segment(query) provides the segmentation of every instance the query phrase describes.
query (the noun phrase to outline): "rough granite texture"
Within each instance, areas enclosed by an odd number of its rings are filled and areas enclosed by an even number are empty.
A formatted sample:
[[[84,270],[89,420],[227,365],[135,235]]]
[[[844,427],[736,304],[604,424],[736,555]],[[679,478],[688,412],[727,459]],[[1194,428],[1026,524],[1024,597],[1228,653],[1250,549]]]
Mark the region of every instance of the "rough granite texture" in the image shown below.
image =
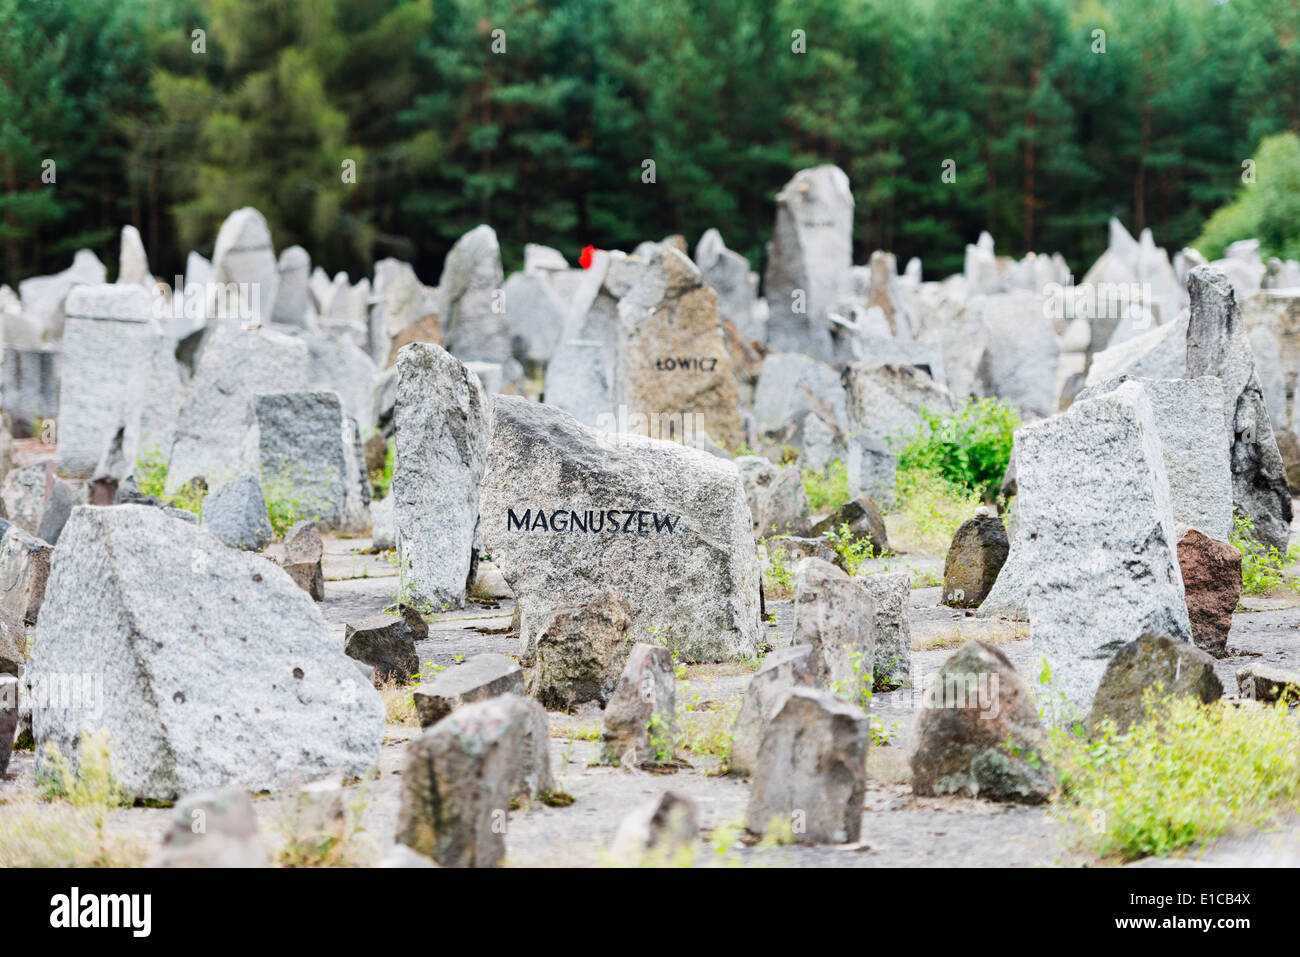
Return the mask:
[[[909,757],[915,794],[924,795],[952,794],[1007,802],[1037,804],[1047,800],[1056,784],[1040,753],[1046,739],[1035,700],[1001,650],[980,641],[969,641],[944,663],[923,696],[924,705],[913,728],[913,740]]]
[[[586,603],[615,589],[631,603],[634,637],[667,646],[687,660],[708,661],[751,657],[759,648],[759,566],[742,482],[734,464],[701,451],[637,436],[605,437],[565,413],[508,395],[494,402],[492,434],[481,500],[484,545],[517,598],[520,611],[520,651],[528,655],[554,603]]]
[[[1186,642],[1192,637],[1175,548],[1176,540],[1169,489],[1153,412],[1141,384],[1128,381],[1111,393],[1074,403],[1066,412],[1018,430],[1016,438],[1021,544],[1030,569],[1028,609],[1034,652],[1046,659],[1052,673],[1050,715],[1063,722],[1086,715],[1108,659],[1121,647],[1146,632],[1162,633]]]
[[[854,202],[847,174],[833,164],[798,171],[776,196],[777,214],[772,238],[768,245],[764,290],[769,308],[768,343],[772,351],[801,353],[828,362],[834,352],[826,312],[849,290]]]
[[[1109,660],[1087,721],[1094,728],[1107,718],[1113,720],[1121,733],[1145,718],[1146,708],[1143,696],[1149,691],[1160,696],[1190,696],[1205,704],[1222,698],[1223,686],[1214,669],[1214,658],[1187,642],[1175,640],[1163,635],[1145,634],[1123,647]]]
[[[397,428],[396,458],[390,494],[394,501],[400,553],[408,572],[416,603],[428,601],[435,609],[464,606],[466,583],[470,574],[489,426],[489,401],[477,376],[440,346],[414,342],[400,349],[398,364],[398,393],[395,417]]]
[[[243,330],[237,325],[223,322],[207,333],[178,423],[175,439],[171,448],[166,490],[170,495],[195,476],[204,476],[211,485],[235,477],[256,463],[247,461],[249,436],[254,426],[252,400],[257,393],[306,389],[308,369],[308,349],[304,342],[283,334],[260,329]]]
[[[59,675],[94,675],[94,700],[33,709],[33,729],[39,756],[47,742],[75,757],[82,732],[107,731],[114,743],[113,771],[126,790],[140,797],[167,801],[190,791],[236,784],[252,791],[274,790],[335,774],[351,777],[369,774],[378,764],[385,719],[383,703],[346,656],[316,607],[278,567],[258,556],[225,547],[204,532],[144,505],[107,507],[80,506],[73,511],[49,581],[36,644],[26,678],[32,700],[55,691]]]
[[[796,686],[785,695],[767,721],[751,782],[750,796],[745,815],[745,826],[751,833],[762,834],[775,826],[790,831],[797,843],[853,843],[860,839],[869,737],[867,717],[862,711],[826,692]]]

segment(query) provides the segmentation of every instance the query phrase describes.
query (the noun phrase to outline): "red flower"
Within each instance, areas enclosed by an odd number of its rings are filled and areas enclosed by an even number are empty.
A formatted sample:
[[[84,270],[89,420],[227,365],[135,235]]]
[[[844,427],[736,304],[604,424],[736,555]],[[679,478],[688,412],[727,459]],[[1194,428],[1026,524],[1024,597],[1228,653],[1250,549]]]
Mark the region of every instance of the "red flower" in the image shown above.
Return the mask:
[[[592,263],[594,255],[596,251],[592,245],[586,245],[582,251],[579,260],[580,265],[584,269],[589,269]]]

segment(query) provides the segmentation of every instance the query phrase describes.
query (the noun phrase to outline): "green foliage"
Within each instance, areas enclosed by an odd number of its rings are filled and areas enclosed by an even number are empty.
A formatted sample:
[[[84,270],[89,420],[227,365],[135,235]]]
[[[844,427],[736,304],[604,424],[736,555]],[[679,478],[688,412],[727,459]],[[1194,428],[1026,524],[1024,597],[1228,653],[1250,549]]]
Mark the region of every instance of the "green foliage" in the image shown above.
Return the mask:
[[[385,458],[382,468],[372,471],[370,477],[376,500],[386,498],[390,490],[395,462],[395,437],[390,437],[387,441],[385,451]]]
[[[830,463],[824,470],[803,469],[803,480],[811,512],[815,513],[839,507],[849,501],[849,497],[846,465],[838,460]]]
[[[162,500],[164,496],[169,464],[158,448],[154,447],[148,450],[137,460],[133,474],[141,494],[153,496]]]
[[[123,3],[118,0],[0,0],[0,187],[0,248],[7,281],[12,283],[42,266],[65,269],[77,248],[115,246],[118,229],[133,213],[130,191],[124,188],[130,163],[127,147],[132,122],[155,111],[148,81],[150,16],[143,3]]]
[[[994,398],[985,398],[971,401],[955,413],[940,413],[925,409],[920,410],[922,421],[914,433],[907,438],[898,462],[900,473],[928,473],[954,485],[981,493],[990,501],[997,495],[1011,455],[1014,431],[1018,423],[1018,413],[1014,408]]]
[[[111,770],[111,743],[107,730],[91,733],[83,731],[75,765],[51,742],[45,742],[45,760],[38,783],[43,798],[48,801],[61,799],[78,808],[107,810],[132,804],[132,798],[118,784]]]
[[[112,264],[120,225],[140,226],[155,274],[174,276],[190,247],[209,254],[219,221],[238,205],[254,204],[267,216],[278,249],[300,242],[327,271],[364,275],[381,255],[406,259],[432,282],[454,238],[483,221],[497,228],[507,269],[517,267],[524,242],[547,242],[574,259],[585,244],[626,249],[646,238],[681,232],[692,242],[711,225],[757,267],[772,229],[771,197],[797,168],[832,161],[848,172],[855,200],[854,262],[878,248],[921,258],[932,278],[961,270],[964,245],[987,227],[1007,254],[1060,249],[1079,275],[1104,247],[1112,214],[1175,249],[1187,244],[1240,184],[1241,162],[1266,135],[1300,130],[1300,8],[1257,0],[1005,0],[552,0],[63,0],[0,0],[0,232],[7,282],[66,267],[73,249],[89,245]],[[1296,189],[1270,184],[1262,146],[1257,190],[1282,200],[1260,230],[1295,222]],[[57,185],[40,180],[45,158],[58,161]],[[808,39],[805,53],[790,52],[795,29]],[[1103,56],[1093,46],[1097,27],[1110,39]],[[205,51],[192,50],[195,29],[205,30]],[[504,52],[492,48],[497,27],[506,30]],[[654,182],[642,181],[647,158],[657,165]],[[1292,248],[1263,234],[1268,250]],[[948,159],[956,179],[940,178]]]
[[[1234,512],[1234,527],[1230,542],[1241,554],[1242,564],[1243,594],[1264,595],[1278,588],[1288,588],[1300,592],[1300,580],[1286,575],[1284,570],[1300,560],[1300,544],[1291,544],[1283,556],[1276,547],[1263,545],[1255,536],[1253,522],[1240,512]]]
[[[177,508],[188,511],[197,516],[202,517],[202,505],[207,493],[206,487],[189,482],[179,488],[170,496],[164,500]]]
[[[848,574],[855,577],[862,571],[864,563],[872,557],[872,545],[868,538],[855,536],[847,523],[842,523],[839,528],[830,530],[826,535],[827,540],[840,557]]]
[[[652,762],[663,764],[672,762],[675,756],[676,744],[672,726],[661,714],[655,713],[650,716],[646,726]]]
[[[1055,811],[1078,828],[1099,854],[1131,860],[1150,855],[1163,855],[1215,838],[1237,827],[1260,828],[1298,809],[1300,730],[1282,702],[1273,707],[1234,707],[1222,701],[1204,705],[1189,697],[1161,698],[1156,689],[1149,689],[1144,699],[1147,719],[1120,735],[1108,720],[1090,737],[1078,730],[1050,732],[1046,758],[1059,771],[1065,792]]]
[[[872,743],[876,746],[887,746],[902,727],[897,721],[891,726],[887,727],[881,718],[870,713],[874,691],[881,688],[882,682],[878,681],[870,668],[865,667],[864,656],[859,650],[850,653],[849,659],[854,678],[832,682],[832,692],[841,698],[857,706],[868,714],[868,725]]]
[[[715,698],[710,687],[710,697],[706,699],[702,692],[694,691],[688,696],[679,689],[677,699],[676,726],[678,730],[676,741],[678,747],[692,754],[726,760],[730,753],[735,723],[742,704],[742,696],[735,695],[720,701]]]
[[[778,546],[768,549],[768,558],[763,573],[764,581],[774,598],[784,596],[790,592],[793,579],[793,571],[788,564],[788,557],[783,547]]]
[[[132,797],[121,788],[111,769],[111,741],[106,730],[93,733],[82,732],[75,765],[51,742],[46,742],[43,766],[39,766],[36,794],[21,792],[8,798],[0,818],[0,867],[114,867],[143,866],[153,849],[137,837],[111,834],[107,827],[109,814],[132,803]]]
[[[203,502],[207,493],[206,487],[194,482],[188,482],[173,492],[167,494],[166,489],[169,467],[159,448],[152,446],[144,451],[137,461],[133,472],[140,492],[145,495],[150,495],[169,505],[188,511],[201,518]]]
[[[1215,211],[1193,244],[1209,260],[1221,258],[1227,245],[1237,240],[1259,238],[1261,256],[1288,259],[1300,259],[1300,138],[1293,131],[1262,139],[1254,155],[1254,182],[1242,182],[1235,200]]]
[[[378,848],[366,837],[362,822],[367,800],[364,785],[343,809],[343,814],[339,818],[322,814],[320,798],[305,798],[302,794],[277,823],[282,843],[278,849],[275,860],[276,866],[288,868],[373,867]]]
[[[921,470],[900,471],[896,475],[895,501],[893,509],[885,516],[891,547],[900,552],[927,555],[945,555],[958,526],[982,504],[982,498],[978,493],[951,483],[933,473]]]
[[[276,537],[281,539],[297,522],[318,520],[322,512],[320,504],[308,493],[303,491],[306,484],[288,472],[267,475],[264,471],[261,481],[269,519]]]

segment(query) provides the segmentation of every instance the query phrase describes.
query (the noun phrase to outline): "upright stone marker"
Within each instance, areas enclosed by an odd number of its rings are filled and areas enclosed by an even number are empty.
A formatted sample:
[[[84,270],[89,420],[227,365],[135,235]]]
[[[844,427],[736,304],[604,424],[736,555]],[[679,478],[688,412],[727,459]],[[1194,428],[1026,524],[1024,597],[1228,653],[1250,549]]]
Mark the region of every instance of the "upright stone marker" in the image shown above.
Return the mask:
[[[803,353],[823,361],[831,361],[833,348],[826,317],[829,307],[849,291],[852,258],[852,237],[854,202],[847,174],[831,164],[799,171],[777,195],[776,224],[768,250],[764,289],[769,308],[768,345],[774,351]]]
[[[151,321],[152,300],[148,291],[137,284],[121,285],[77,286],[68,295],[64,333],[63,372],[59,406],[58,469],[65,474],[91,475],[123,418],[123,398],[158,335]]]
[[[649,434],[668,439],[674,422],[678,431],[689,436],[682,421],[687,415],[699,420],[712,440],[727,449],[737,449],[745,440],[739,405],[739,396],[726,347],[720,332],[715,293],[702,282],[699,271],[685,255],[670,247],[661,247],[637,282],[619,302],[614,387],[616,405],[626,406],[630,413],[656,417],[661,421]],[[670,428],[662,428],[665,416]]]
[[[343,516],[346,468],[340,399],[335,392],[272,392],[257,394],[252,400],[254,430],[250,432],[251,458],[257,464],[262,485],[270,496],[293,501],[303,517],[327,527],[337,525]]]
[[[715,229],[709,229],[701,237],[696,247],[695,260],[703,279],[717,293],[718,311],[721,319],[732,324],[740,335],[749,341],[763,342],[766,337],[766,328],[755,320],[754,311],[755,292],[749,264],[745,257],[727,248],[720,233]]]
[[[311,257],[301,246],[296,245],[283,250],[279,258],[277,268],[277,289],[272,316],[274,321],[291,325],[305,327],[311,305],[308,281],[311,270]]]
[[[1190,642],[1191,632],[1178,562],[1169,488],[1152,408],[1140,384],[1127,382],[1109,394],[1074,403],[1066,412],[1017,430],[1016,448],[1020,517],[1019,544],[1032,571],[1028,588],[1028,611],[1035,659],[1045,658],[1052,674],[1049,716],[1060,721],[1086,716],[1109,657],[1123,645],[1149,631]],[[1074,714],[1056,696],[1062,692]]]
[[[241,295],[238,301],[250,303],[252,316],[232,316],[224,304],[231,301],[222,290],[212,289],[208,301],[207,316],[217,318],[250,320],[261,323],[270,322],[278,288],[278,266],[269,229],[263,215],[252,207],[244,207],[230,214],[220,228],[215,244],[209,281],[214,285],[225,284],[247,285],[248,297]]]
[[[479,513],[479,485],[483,476],[489,426],[488,399],[477,376],[447,351],[433,344],[414,343],[401,348],[398,361],[398,394],[395,417],[397,429],[396,458],[391,493],[395,503],[402,561],[406,564],[417,601],[427,601],[435,607],[463,607]],[[528,481],[528,468],[517,478]]]
[[[1255,364],[1232,285],[1223,273],[1209,266],[1193,268],[1188,279],[1191,302],[1187,344],[1187,377],[1216,376],[1223,382],[1225,401],[1224,415],[1231,438],[1231,461],[1234,505],[1252,521],[1256,538],[1284,553],[1288,545],[1292,512],[1290,493],[1281,456],[1266,407]]]
[[[301,391],[307,387],[308,351],[306,344],[292,337],[262,329],[245,330],[227,322],[216,327],[206,340],[177,425],[167,476],[167,490],[170,494],[195,476],[202,475],[211,483],[232,479],[246,470],[249,437],[254,425],[252,398],[261,392]]]
[[[511,357],[511,335],[503,284],[503,273],[496,234],[490,226],[480,225],[460,238],[448,253],[439,282],[439,315],[442,321],[448,351],[463,361],[508,362]]]

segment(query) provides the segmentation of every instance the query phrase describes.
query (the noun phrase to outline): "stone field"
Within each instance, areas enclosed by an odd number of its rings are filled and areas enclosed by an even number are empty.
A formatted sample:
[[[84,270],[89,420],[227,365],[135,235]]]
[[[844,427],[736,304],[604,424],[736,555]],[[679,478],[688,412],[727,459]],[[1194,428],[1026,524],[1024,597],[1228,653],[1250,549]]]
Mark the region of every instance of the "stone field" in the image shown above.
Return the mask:
[[[850,867],[1295,865],[1300,849],[1300,581],[1292,569],[1300,454],[1293,404],[1300,363],[1300,262],[1263,261],[1250,241],[1213,262],[1111,223],[1109,248],[1078,284],[1059,255],[999,256],[988,233],[967,248],[963,272],[936,279],[880,250],[854,265],[849,177],[830,165],[802,170],[781,188],[762,276],[714,231],[581,255],[530,244],[521,269],[506,276],[493,227],[480,224],[455,243],[434,286],[393,258],[366,277],[330,276],[299,246],[280,250],[257,209],[237,209],[174,285],[152,276],[138,231],[124,228],[118,281],[85,250],[65,273],[0,288],[4,359],[0,458],[0,867],[35,863],[176,866],[701,866]],[[1178,833],[1165,823],[1183,806],[1199,809]]]

